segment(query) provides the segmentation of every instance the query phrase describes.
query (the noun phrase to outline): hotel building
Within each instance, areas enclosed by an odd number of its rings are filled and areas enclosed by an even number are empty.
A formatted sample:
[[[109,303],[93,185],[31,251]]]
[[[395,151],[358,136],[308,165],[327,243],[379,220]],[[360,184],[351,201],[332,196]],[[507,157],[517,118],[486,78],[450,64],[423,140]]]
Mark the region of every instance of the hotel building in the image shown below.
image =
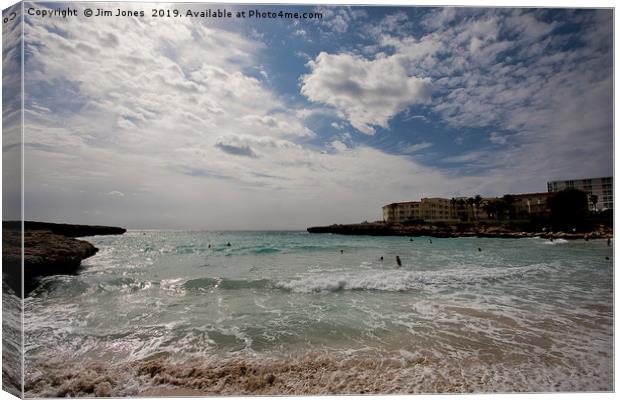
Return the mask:
[[[385,222],[396,223],[400,223],[408,221],[421,220],[429,222],[444,221],[449,222],[458,221],[458,217],[455,209],[451,204],[451,200],[443,198],[423,198],[419,201],[414,201],[395,203],[390,204],[383,207],[383,218]]]
[[[420,220],[431,223],[441,221],[449,223],[480,221],[486,221],[496,219],[505,219],[509,213],[508,209],[504,209],[499,215],[489,215],[485,210],[485,205],[494,202],[502,202],[501,198],[494,197],[482,198],[480,204],[471,203],[468,197],[459,197],[451,199],[435,197],[433,198],[423,198],[419,201],[413,201],[394,203],[383,206],[383,220],[388,223],[402,223]],[[550,211],[547,205],[547,199],[556,193],[543,192],[511,195],[514,201],[511,205],[515,219],[528,219],[534,216],[541,217],[547,217]]]

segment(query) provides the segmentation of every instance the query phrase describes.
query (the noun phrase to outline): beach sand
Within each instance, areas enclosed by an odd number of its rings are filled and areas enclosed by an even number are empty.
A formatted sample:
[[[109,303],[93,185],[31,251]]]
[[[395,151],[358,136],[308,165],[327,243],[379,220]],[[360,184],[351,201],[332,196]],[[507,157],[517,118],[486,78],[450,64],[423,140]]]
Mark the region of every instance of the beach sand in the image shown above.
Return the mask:
[[[534,359],[515,358],[512,363],[508,357],[491,365],[481,359],[473,357],[461,358],[457,354],[452,358],[437,359],[430,355],[404,353],[387,356],[343,356],[317,352],[297,359],[238,358],[223,360],[212,358],[197,358],[181,362],[172,361],[166,356],[119,365],[92,363],[78,367],[65,363],[49,363],[38,368],[37,380],[27,380],[27,396],[73,397],[78,396],[143,396],[148,397],[175,396],[248,395],[315,395],[338,394],[394,394],[580,391],[613,391],[611,367],[605,374],[570,365],[552,354],[542,354]]]

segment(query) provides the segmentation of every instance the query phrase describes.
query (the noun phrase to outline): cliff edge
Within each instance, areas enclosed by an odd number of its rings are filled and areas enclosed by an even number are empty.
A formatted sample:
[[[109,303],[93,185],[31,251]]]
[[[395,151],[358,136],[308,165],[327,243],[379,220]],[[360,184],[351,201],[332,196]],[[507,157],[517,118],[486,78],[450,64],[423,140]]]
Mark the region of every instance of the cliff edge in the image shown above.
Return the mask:
[[[28,221],[24,222],[24,294],[26,295],[36,288],[39,278],[47,276],[65,274],[75,274],[79,269],[82,260],[92,256],[97,253],[98,249],[87,241],[75,239],[74,237],[100,235],[121,234],[127,231],[123,228],[98,226],[61,224]],[[21,240],[20,221],[4,221],[2,235],[2,244],[3,282],[19,296],[21,292]]]

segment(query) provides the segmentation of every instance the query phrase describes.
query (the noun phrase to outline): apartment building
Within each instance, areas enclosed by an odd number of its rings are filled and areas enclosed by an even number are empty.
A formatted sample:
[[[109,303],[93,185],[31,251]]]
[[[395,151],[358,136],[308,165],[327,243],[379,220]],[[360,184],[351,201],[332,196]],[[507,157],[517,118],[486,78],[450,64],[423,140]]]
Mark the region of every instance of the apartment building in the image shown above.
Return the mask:
[[[451,223],[473,221],[483,221],[506,218],[511,214],[513,218],[522,219],[537,216],[544,217],[549,215],[549,209],[547,203],[547,199],[556,193],[544,192],[540,193],[532,193],[511,195],[512,203],[508,204],[501,198],[494,197],[482,198],[476,203],[472,198],[460,197],[450,199],[437,197],[429,198],[423,198],[419,201],[414,201],[395,203],[390,204],[383,207],[383,221],[390,223],[403,223],[418,220],[429,222],[435,222],[442,221]],[[494,206],[488,207],[489,203]]]
[[[449,222],[458,220],[455,209],[452,205],[450,199],[436,197],[434,198],[423,198],[419,201],[402,202],[389,204],[383,207],[383,218],[385,222],[394,223],[401,223],[416,220],[422,220],[430,222],[443,221]]]
[[[383,221],[391,223],[400,223],[411,220],[420,219],[419,207],[421,202],[417,201],[411,201],[409,202],[405,202],[393,203],[382,207],[383,213]]]

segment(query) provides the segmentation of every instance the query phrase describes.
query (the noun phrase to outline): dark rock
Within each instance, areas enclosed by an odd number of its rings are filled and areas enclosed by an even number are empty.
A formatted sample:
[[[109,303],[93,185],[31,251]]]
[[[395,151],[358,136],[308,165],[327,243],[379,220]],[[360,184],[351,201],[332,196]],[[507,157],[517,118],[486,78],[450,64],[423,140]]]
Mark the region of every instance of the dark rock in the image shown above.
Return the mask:
[[[24,295],[28,295],[37,285],[39,278],[47,276],[63,274],[74,274],[78,272],[82,260],[94,255],[98,250],[94,245],[82,240],[74,239],[75,236],[83,236],[124,233],[126,229],[111,227],[40,223],[42,222],[25,222],[23,255],[24,259]],[[21,242],[21,224],[17,221],[3,222],[2,238],[3,250],[2,254],[3,272],[3,282],[19,296],[21,295],[21,281],[22,277],[21,260],[22,253]]]
[[[460,229],[458,225],[454,226],[446,225],[437,226],[430,224],[406,225],[376,222],[370,223],[322,226],[323,227],[311,227],[306,230],[310,233],[325,233],[349,235],[392,236],[407,236],[411,237],[422,236],[427,236],[439,238],[472,237],[501,238],[522,238],[538,236],[544,238],[583,239],[584,233],[546,232],[528,232],[513,230],[504,225],[487,226],[486,224],[477,224],[466,229]],[[588,237],[605,238],[613,236],[613,229],[601,226],[596,230],[588,235]]]
[[[80,237],[100,235],[111,235],[122,234],[126,232],[126,229],[118,227],[82,225],[49,223],[45,222],[28,221],[24,221],[24,231],[45,230],[55,234],[70,237]],[[3,229],[8,229],[19,230],[21,227],[21,221],[3,221]]]

